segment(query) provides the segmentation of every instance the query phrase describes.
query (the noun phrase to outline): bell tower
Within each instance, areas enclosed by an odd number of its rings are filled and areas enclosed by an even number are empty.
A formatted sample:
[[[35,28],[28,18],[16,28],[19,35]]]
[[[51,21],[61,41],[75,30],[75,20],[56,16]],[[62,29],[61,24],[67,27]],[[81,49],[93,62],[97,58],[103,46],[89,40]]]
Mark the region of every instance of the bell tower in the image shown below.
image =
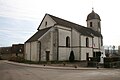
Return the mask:
[[[95,14],[94,9],[91,10],[93,11],[89,14],[88,14],[87,18],[86,22],[87,20],[87,27],[93,29],[93,30],[98,32],[101,33],[101,21],[100,17],[96,12]]]

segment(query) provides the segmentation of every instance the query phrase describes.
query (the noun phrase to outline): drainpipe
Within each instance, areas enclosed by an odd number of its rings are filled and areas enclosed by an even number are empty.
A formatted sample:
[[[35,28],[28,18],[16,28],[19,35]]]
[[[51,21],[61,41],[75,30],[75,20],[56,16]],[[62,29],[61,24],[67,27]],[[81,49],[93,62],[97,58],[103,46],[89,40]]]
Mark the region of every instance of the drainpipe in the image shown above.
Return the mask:
[[[95,37],[92,37],[92,54],[94,51],[94,45],[93,47],[94,43],[94,39],[93,38]]]
[[[72,52],[73,50],[73,36],[72,27],[71,30],[71,40],[70,38],[71,42],[70,46],[72,47],[70,47]]]
[[[59,61],[59,30],[57,30],[57,61]]]
[[[79,46],[80,44],[79,51],[79,60],[81,60],[81,34],[79,32]]]
[[[30,62],[31,60],[31,41],[30,43]]]
[[[98,36],[98,41],[99,51],[101,51],[100,48],[100,41]]]
[[[41,60],[41,43],[42,42],[38,41],[38,46],[39,44],[38,48],[39,52],[38,51],[39,57],[39,63]]]

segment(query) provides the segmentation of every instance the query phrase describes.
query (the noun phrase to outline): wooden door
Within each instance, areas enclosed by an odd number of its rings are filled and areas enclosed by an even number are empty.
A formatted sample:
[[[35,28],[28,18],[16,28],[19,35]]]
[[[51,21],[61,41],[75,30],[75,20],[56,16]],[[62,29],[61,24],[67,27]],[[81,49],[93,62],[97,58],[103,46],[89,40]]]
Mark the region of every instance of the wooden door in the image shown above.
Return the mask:
[[[46,61],[49,61],[50,51],[46,51]]]
[[[86,53],[86,60],[89,61],[89,53]]]

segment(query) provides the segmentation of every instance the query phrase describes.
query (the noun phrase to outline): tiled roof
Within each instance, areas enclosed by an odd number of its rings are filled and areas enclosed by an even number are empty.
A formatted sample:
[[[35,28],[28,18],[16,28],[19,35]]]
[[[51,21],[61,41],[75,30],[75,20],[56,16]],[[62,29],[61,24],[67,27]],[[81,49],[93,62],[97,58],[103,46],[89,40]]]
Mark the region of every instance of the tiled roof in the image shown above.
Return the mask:
[[[49,14],[48,14],[57,24],[65,27],[73,28],[79,32],[83,35],[87,36],[91,36],[92,38],[92,35],[99,37],[102,37],[102,35],[98,32],[91,29],[77,24],[63,19],[53,16]]]
[[[83,35],[93,37],[93,35],[98,37],[102,37],[102,35],[98,32],[91,29],[77,24],[63,19],[53,16],[49,14],[46,15],[48,15],[59,25],[70,28],[73,28],[80,33],[82,34],[80,35]],[[50,27],[43,29],[37,31],[39,32],[37,32],[30,38],[25,42],[28,42],[37,41],[40,37],[48,31],[51,27]]]
[[[25,42],[28,42],[37,41],[40,37],[46,33],[51,27],[50,27],[43,29],[39,30],[30,38]]]

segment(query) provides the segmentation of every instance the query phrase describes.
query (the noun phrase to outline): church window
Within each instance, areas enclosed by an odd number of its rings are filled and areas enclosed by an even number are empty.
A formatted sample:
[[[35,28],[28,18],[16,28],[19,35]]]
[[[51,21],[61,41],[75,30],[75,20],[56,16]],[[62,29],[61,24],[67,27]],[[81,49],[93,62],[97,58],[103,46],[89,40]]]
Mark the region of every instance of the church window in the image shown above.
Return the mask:
[[[90,23],[90,27],[92,27],[93,26],[91,21]]]
[[[66,47],[70,47],[70,37],[68,35],[66,38]]]
[[[47,20],[45,23],[45,26],[47,26]]]
[[[86,38],[86,47],[89,47],[89,40],[90,39]]]

